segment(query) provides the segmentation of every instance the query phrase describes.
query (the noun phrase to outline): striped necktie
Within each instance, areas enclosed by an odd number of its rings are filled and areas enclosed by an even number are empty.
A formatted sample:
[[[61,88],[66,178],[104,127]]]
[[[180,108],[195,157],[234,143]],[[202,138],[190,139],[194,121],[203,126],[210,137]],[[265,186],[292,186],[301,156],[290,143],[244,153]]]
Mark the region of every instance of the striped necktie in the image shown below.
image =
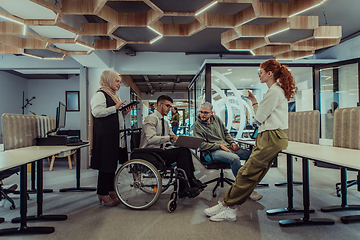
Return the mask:
[[[164,118],[161,119],[162,123],[162,132],[161,136],[164,136],[165,134],[165,127]],[[163,144],[162,145],[161,143],[160,148],[163,148]]]

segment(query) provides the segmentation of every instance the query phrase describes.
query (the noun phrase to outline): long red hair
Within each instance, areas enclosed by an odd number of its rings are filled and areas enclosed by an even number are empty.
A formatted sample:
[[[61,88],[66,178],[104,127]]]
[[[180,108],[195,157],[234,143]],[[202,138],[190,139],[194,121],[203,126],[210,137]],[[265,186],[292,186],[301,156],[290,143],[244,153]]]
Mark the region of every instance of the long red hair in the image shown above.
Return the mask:
[[[285,97],[289,100],[294,97],[297,91],[297,87],[295,86],[295,82],[291,73],[285,65],[281,65],[279,62],[274,59],[270,59],[260,64],[260,67],[264,69],[266,73],[270,71],[273,72],[275,80],[279,80],[280,84],[280,87],[284,90],[285,94]]]

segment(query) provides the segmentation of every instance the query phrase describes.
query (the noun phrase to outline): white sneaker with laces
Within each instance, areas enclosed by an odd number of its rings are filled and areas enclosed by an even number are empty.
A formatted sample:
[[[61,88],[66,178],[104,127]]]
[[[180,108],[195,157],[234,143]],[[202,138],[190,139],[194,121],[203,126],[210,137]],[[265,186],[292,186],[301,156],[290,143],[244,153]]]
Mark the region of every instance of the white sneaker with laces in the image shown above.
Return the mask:
[[[224,221],[228,221],[232,222],[236,221],[236,212],[237,208],[233,209],[229,208],[231,207],[225,207],[227,208],[223,211],[219,213],[214,216],[210,217],[210,220],[216,222]]]
[[[218,200],[218,204],[212,207],[205,209],[204,212],[206,215],[210,217],[215,215],[225,210],[226,210],[227,207],[223,206],[221,202],[219,201]]]
[[[254,201],[258,201],[261,200],[263,196],[255,191],[253,191],[249,197],[250,199]]]

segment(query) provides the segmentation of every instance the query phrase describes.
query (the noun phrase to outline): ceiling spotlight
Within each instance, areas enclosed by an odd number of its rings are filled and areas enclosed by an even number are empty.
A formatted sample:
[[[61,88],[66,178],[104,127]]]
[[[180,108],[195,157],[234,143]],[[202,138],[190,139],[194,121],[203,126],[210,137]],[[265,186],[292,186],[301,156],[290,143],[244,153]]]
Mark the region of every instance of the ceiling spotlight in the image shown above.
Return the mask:
[[[268,35],[265,37],[269,37],[282,32],[289,30],[291,28],[286,28],[284,29],[279,31]]]
[[[294,16],[309,10],[318,6],[324,3],[326,0],[321,0],[323,1],[319,3],[306,9],[291,15],[291,16],[288,17],[290,18]]]
[[[206,7],[196,13],[195,12],[195,16],[196,16],[208,9],[217,3],[219,1],[216,1],[212,3]]]

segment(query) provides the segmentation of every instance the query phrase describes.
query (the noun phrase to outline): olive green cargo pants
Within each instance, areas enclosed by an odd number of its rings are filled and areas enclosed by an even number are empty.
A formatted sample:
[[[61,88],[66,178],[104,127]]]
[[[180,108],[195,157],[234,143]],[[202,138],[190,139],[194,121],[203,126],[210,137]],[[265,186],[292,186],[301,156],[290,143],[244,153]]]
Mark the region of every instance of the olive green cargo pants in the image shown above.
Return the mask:
[[[269,130],[259,133],[255,141],[255,145],[253,149],[252,153],[247,161],[239,170],[236,177],[235,181],[230,188],[225,194],[224,199],[225,203],[229,206],[240,205],[244,203],[248,198],[254,189],[257,185],[263,178],[268,171],[272,163],[275,159],[280,151],[286,149],[288,145],[288,141],[287,136],[280,128],[275,130]]]

